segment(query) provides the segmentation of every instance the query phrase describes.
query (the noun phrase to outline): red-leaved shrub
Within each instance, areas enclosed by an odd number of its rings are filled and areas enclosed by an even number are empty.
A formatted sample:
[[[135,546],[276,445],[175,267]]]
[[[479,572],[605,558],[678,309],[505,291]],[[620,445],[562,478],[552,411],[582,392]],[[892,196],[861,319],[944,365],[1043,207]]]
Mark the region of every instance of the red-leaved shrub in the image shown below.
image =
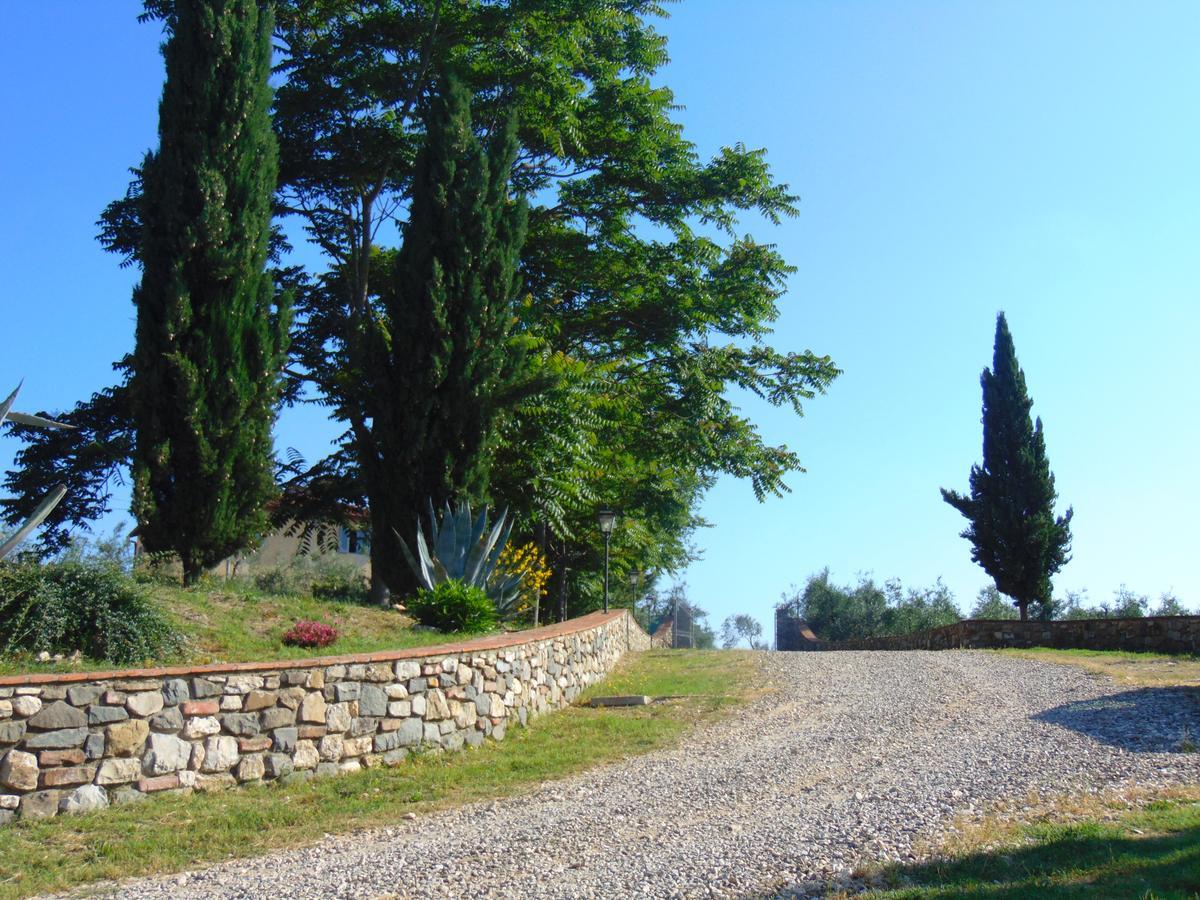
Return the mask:
[[[298,622],[295,626],[283,635],[282,640],[285,645],[309,648],[317,648],[326,646],[334,642],[338,636],[337,631],[331,626],[312,621],[303,620]]]

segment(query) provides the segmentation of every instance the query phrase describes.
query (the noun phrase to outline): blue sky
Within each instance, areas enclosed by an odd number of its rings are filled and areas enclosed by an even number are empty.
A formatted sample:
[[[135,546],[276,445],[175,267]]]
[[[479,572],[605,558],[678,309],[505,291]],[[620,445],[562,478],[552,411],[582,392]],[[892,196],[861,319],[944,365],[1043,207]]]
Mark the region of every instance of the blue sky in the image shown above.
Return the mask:
[[[661,76],[684,107],[678,117],[705,156],[734,141],[768,148],[772,170],[802,196],[801,216],[778,227],[746,222],[758,239],[773,241],[796,266],[774,338],[777,347],[829,353],[845,372],[825,397],[812,401],[803,420],[756,402],[745,404],[768,438],[797,449],[809,472],[792,478],[793,494],[759,505],[746,484],[722,480],[702,508],[714,526],[696,536],[705,558],[680,575],[715,621],[744,610],[767,622],[779,594],[825,566],[846,582],[862,571],[923,585],[942,577],[965,607],[988,580],[970,561],[959,515],[940,500],[939,486],[963,488],[980,451],[978,375],[990,359],[995,313],[1005,309],[1047,441],[1062,500],[1075,506],[1075,558],[1056,579],[1058,590],[1088,588],[1093,600],[1106,599],[1122,583],[1144,594],[1173,590],[1192,608],[1200,606],[1200,576],[1193,565],[1200,478],[1197,474],[1200,305],[1200,127],[1196,115],[1200,92],[1200,6],[1189,2],[836,2],[684,0],[664,24],[673,61]],[[5,330],[4,381],[26,380],[21,408],[63,407],[109,382],[109,364],[131,344],[133,271],[119,269],[94,241],[96,215],[126,187],[127,170],[154,141],[162,69],[156,28],[135,23],[139,3],[29,3],[8,12],[8,46],[0,61],[0,97],[8,124],[0,149],[0,256]],[[314,410],[284,415],[277,442],[318,456],[329,433]]]

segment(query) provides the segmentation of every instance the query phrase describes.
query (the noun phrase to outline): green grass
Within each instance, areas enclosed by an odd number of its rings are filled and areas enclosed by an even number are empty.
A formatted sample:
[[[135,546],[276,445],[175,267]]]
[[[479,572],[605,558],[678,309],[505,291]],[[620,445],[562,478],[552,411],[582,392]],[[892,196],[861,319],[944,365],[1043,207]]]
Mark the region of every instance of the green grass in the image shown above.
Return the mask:
[[[1042,648],[1010,649],[987,651],[993,653],[1081,667],[1098,674],[1104,675],[1122,684],[1152,687],[1179,686],[1200,686],[1200,656],[1185,654],[1172,654]]]
[[[510,795],[541,782],[674,744],[691,728],[714,718],[745,697],[757,678],[753,656],[745,653],[716,651],[649,651],[628,656],[611,677],[588,693],[627,693],[685,695],[681,700],[631,708],[594,709],[577,706],[535,719],[527,728],[512,728],[505,741],[462,753],[416,756],[394,769],[380,769],[293,786],[267,785],[213,794],[155,798],[139,804],[81,816],[25,821],[0,829],[0,898],[66,890],[98,880],[171,872],[233,857],[245,857],[316,841],[323,835],[394,824],[403,814]]]
[[[982,826],[987,847],[920,865],[885,869],[881,877],[892,889],[871,893],[872,898],[948,898],[952,897],[1037,898],[1200,898],[1200,792],[1193,790],[1155,801],[1141,808],[1125,808],[1096,817],[1064,822],[1051,819],[1021,826]]]
[[[399,649],[461,640],[472,636],[412,629],[412,620],[394,610],[323,600],[304,594],[275,595],[259,592],[244,584],[214,582],[191,588],[163,585],[146,585],[148,592],[186,638],[183,653],[145,663],[154,665],[199,664],[222,662],[265,661]],[[115,668],[109,661],[84,658],[77,663],[63,662],[38,663],[30,653],[0,655],[0,674],[97,670]],[[336,642],[318,651],[282,645],[280,636],[302,618],[332,625],[340,632]]]

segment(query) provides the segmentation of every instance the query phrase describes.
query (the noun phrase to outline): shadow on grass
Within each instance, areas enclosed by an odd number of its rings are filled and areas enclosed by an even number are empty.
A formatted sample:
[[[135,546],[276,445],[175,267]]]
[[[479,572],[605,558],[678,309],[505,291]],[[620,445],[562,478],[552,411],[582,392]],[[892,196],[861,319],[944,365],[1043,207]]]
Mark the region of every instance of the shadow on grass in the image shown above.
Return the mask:
[[[1035,719],[1084,734],[1098,741],[1133,752],[1193,752],[1200,743],[1200,691],[1191,688],[1169,687],[1146,687],[1122,692],[1090,700],[1070,702],[1038,714]]]
[[[1032,826],[1024,832],[1035,839],[1036,844],[886,870],[884,879],[893,889],[873,896],[910,898],[984,897],[989,898],[1073,898],[1077,897],[1132,898],[1191,898],[1200,896],[1200,804],[1167,813],[1167,821],[1158,823],[1156,835],[1138,836],[1137,829],[1093,822],[1071,825]]]

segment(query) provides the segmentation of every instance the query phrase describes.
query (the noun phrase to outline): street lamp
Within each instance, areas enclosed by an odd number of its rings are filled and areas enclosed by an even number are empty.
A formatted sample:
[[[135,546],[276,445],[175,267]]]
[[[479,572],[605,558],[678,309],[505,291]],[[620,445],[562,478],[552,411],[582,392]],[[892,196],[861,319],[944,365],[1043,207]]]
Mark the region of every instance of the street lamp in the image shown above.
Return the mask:
[[[608,508],[604,508],[597,511],[597,519],[600,530],[604,537],[605,543],[604,588],[604,611],[608,613],[609,605],[609,567],[611,535],[618,515],[616,511]]]

